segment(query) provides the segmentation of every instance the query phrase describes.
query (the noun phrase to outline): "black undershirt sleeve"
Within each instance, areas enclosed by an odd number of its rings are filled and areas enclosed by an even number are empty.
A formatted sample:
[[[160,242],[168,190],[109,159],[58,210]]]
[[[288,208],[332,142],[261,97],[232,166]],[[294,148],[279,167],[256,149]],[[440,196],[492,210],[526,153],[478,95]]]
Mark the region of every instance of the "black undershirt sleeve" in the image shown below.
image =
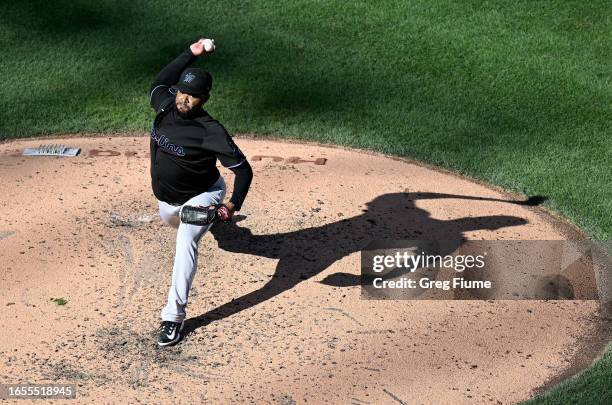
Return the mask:
[[[245,156],[224,127],[217,120],[213,120],[206,123],[206,130],[207,136],[203,138],[202,148],[213,151],[222,165],[230,170],[235,174],[234,187],[230,201],[235,205],[236,211],[240,210],[249,189],[253,176],[253,172],[251,167]]]
[[[239,166],[233,167],[229,169],[234,173],[235,177],[233,190],[231,199],[230,200],[235,206],[235,210],[238,211],[240,210],[243,203],[249,190],[252,180],[253,176],[253,172],[251,167],[247,160],[244,160]]]

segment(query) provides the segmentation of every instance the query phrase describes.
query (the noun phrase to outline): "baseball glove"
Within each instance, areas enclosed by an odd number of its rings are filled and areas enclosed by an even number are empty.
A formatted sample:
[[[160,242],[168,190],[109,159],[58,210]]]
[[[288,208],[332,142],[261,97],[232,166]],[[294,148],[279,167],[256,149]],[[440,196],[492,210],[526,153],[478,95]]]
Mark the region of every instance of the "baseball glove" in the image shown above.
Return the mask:
[[[230,220],[228,213],[229,211],[227,207],[223,204],[217,204],[203,207],[197,206],[183,206],[181,209],[179,214],[181,222],[194,225],[205,226],[213,223],[216,221],[221,221],[226,222]]]

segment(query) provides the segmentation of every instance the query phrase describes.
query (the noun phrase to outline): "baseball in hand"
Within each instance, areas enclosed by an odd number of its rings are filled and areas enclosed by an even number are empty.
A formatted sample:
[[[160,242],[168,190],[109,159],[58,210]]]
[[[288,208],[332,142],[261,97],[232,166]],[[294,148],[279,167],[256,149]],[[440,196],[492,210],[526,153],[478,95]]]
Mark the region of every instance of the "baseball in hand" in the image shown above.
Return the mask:
[[[201,40],[201,41],[203,45],[205,52],[209,53],[214,52],[215,48],[214,40],[208,39]]]

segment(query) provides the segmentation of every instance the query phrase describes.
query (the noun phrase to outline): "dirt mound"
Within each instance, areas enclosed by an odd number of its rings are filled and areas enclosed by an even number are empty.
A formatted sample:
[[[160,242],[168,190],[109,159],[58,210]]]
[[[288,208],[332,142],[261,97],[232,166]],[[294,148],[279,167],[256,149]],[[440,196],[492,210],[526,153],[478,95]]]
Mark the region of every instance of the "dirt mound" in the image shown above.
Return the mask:
[[[372,239],[565,239],[573,232],[536,208],[518,204],[506,194],[456,176],[395,159],[337,148],[245,138],[237,141],[252,163],[256,178],[236,224],[218,225],[201,240],[199,267],[191,292],[185,341],[174,347],[158,349],[154,337],[171,277],[175,231],[163,225],[157,215],[157,203],[150,190],[148,138],[142,137],[98,137],[12,141],[0,145],[0,201],[3,213],[0,223],[2,285],[0,303],[3,307],[1,348],[3,382],[61,382],[78,384],[77,397],[108,403],[112,398],[150,403],[194,399],[212,403],[256,401],[288,404],[297,402],[382,403],[509,403],[529,398],[534,390],[572,367],[592,336],[601,332],[597,301],[376,301],[360,299],[359,252]],[[45,143],[63,143],[83,149],[75,158],[20,156],[21,149]],[[223,171],[231,191],[233,175]]]

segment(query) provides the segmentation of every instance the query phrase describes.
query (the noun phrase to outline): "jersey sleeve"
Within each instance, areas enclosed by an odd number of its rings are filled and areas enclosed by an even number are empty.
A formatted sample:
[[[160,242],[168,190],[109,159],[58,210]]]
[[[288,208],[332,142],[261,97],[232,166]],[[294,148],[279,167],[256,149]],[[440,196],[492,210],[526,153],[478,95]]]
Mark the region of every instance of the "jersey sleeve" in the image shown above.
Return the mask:
[[[241,165],[246,161],[246,157],[240,149],[235,143],[230,135],[220,123],[215,122],[208,126],[207,131],[209,136],[204,139],[202,147],[209,150],[213,151],[223,166],[227,168],[235,168]]]

